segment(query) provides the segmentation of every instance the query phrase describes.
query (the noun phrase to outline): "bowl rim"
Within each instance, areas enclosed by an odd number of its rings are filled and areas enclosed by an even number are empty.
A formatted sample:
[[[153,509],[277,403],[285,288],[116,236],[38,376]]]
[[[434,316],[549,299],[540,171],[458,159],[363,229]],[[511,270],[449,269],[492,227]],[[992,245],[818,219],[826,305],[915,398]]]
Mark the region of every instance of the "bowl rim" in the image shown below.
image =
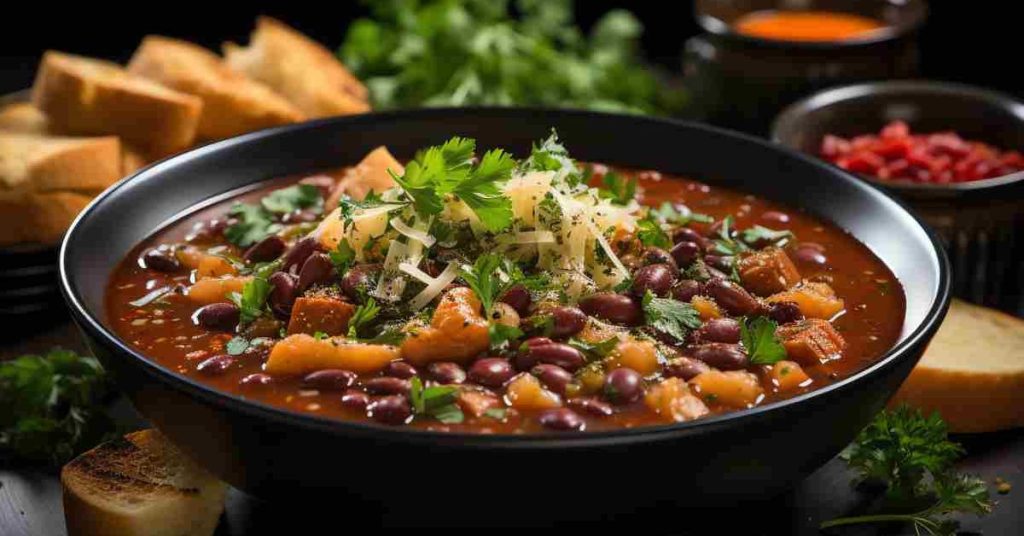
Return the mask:
[[[886,24],[881,28],[867,33],[859,37],[841,40],[825,41],[774,39],[749,35],[735,31],[731,23],[702,9],[702,1],[694,2],[693,15],[699,27],[713,35],[752,45],[770,48],[783,48],[823,52],[871,46],[896,41],[920,29],[928,18],[930,11],[928,2],[921,0],[909,0],[902,5],[892,4],[897,8],[917,8],[913,11],[909,11],[909,16],[895,24]],[[742,15],[747,15],[761,10],[748,10]],[[790,9],[777,8],[773,11],[790,11]]]
[[[377,434],[384,440],[456,444],[464,448],[535,449],[621,445],[663,439],[735,426],[771,414],[775,414],[812,399],[856,387],[907,358],[908,353],[934,332],[944,317],[950,303],[951,271],[949,260],[935,232],[928,227],[898,199],[866,184],[850,174],[801,153],[753,136],[695,122],[674,119],[545,107],[469,107],[465,108],[429,108],[388,111],[322,119],[267,129],[211,143],[165,159],[146,167],[119,181],[97,196],[75,219],[61,243],[59,263],[60,288],[75,321],[94,341],[99,341],[117,359],[131,359],[148,375],[174,389],[215,407],[236,411],[269,423],[281,423],[333,434]],[[80,297],[76,278],[68,259],[69,251],[84,222],[103,207],[104,202],[130,182],[159,176],[165,169],[252,141],[340,124],[371,123],[379,119],[411,118],[442,121],[454,114],[468,115],[481,114],[516,116],[524,114],[546,114],[550,116],[615,117],[737,138],[769,150],[778,151],[854,185],[881,203],[891,202],[889,210],[902,210],[923,232],[929,241],[938,267],[937,290],[919,325],[869,366],[839,381],[791,398],[759,406],[685,422],[569,434],[541,433],[519,434],[491,434],[433,431],[367,422],[342,420],[298,412],[228,393],[160,365],[124,342],[87,309]],[[187,210],[207,201],[199,200]]]
[[[789,144],[781,135],[786,131],[799,131],[803,115],[844,101],[863,98],[872,99],[884,99],[889,97],[922,94],[937,95],[985,102],[1005,109],[1019,118],[1024,127],[1024,102],[1006,93],[957,82],[921,79],[907,80],[875,81],[831,87],[811,94],[787,106],[773,120],[770,131],[770,140],[787,148],[803,152]],[[900,192],[937,195],[943,193],[957,193],[970,192],[1006,186],[1024,181],[1024,170],[1002,176],[966,182],[947,184],[916,183],[907,181],[886,181],[869,175],[853,174],[874,185]],[[832,163],[819,159],[829,165],[839,168]]]

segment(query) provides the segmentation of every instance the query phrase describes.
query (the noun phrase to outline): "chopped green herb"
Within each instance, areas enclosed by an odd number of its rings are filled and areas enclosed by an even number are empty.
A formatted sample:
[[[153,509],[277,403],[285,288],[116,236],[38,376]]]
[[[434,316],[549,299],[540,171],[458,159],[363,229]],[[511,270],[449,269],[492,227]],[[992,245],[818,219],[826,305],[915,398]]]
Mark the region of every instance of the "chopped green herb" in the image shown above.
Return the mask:
[[[615,204],[626,205],[633,201],[635,197],[637,186],[637,180],[634,178],[625,179],[621,174],[613,171],[608,171],[602,179],[603,188],[599,191],[599,195],[603,198],[608,199]]]
[[[261,206],[241,203],[236,203],[228,213],[238,221],[227,228],[224,233],[225,238],[240,247],[246,248],[281,230],[282,226],[274,221],[273,215]]]
[[[314,339],[320,341],[318,340],[323,340],[328,338],[329,336],[328,334],[322,331],[316,331],[313,335]]]
[[[271,290],[271,286],[267,279],[255,276],[244,285],[241,293],[235,292],[230,293],[228,297],[240,310],[240,323],[245,324],[251,322],[263,314],[265,310],[266,300]]]
[[[351,338],[357,338],[359,331],[372,322],[380,314],[380,308],[373,298],[369,298],[365,303],[358,306],[349,321],[347,336]]]
[[[245,352],[250,346],[250,340],[240,336],[235,336],[227,342],[225,347],[226,351],[229,355],[239,355]]]
[[[535,314],[523,319],[523,324],[527,331],[533,334],[541,336],[550,336],[554,329],[554,319],[551,315],[543,314]]]
[[[745,244],[734,239],[733,216],[727,216],[722,220],[722,224],[717,237],[714,241],[714,252],[721,255],[734,256],[749,249]]]
[[[261,204],[263,208],[272,213],[279,214],[284,214],[303,209],[314,207],[322,207],[323,199],[318,188],[309,184],[295,184],[295,185],[276,190],[261,199]]]
[[[637,221],[638,230],[636,236],[644,246],[668,249],[672,248],[672,242],[670,238],[662,228],[660,223],[649,212],[648,215]]]
[[[329,252],[328,255],[335,268],[336,273],[341,276],[347,273],[354,262],[356,257],[356,252],[350,245],[347,239],[341,239],[335,249]]]
[[[460,274],[480,300],[484,310],[488,317],[496,302],[508,288],[518,282],[518,278],[521,274],[517,266],[496,254],[488,253],[479,256],[470,270],[461,269]]]
[[[682,275],[683,279],[692,279],[700,282],[704,282],[710,279],[711,276],[707,266],[703,259],[697,259],[688,267],[682,271]]]
[[[787,355],[786,350],[776,336],[777,323],[772,320],[762,316],[758,316],[741,323],[741,340],[747,351],[751,364],[760,365],[769,365],[785,359]]]
[[[740,234],[743,241],[750,246],[756,246],[763,247],[769,245],[781,247],[794,238],[794,234],[788,230],[775,230],[758,225],[742,230]]]
[[[398,329],[386,329],[378,335],[369,339],[359,339],[359,341],[370,344],[374,344],[396,346],[400,345],[405,338],[405,333]]]
[[[592,359],[602,359],[608,356],[616,347],[621,340],[616,336],[612,336],[604,340],[594,343],[587,342],[576,338],[570,338],[568,344],[584,353],[588,357]]]
[[[385,203],[379,194],[374,191],[369,191],[362,201],[357,201],[346,195],[342,196],[339,200],[339,215],[343,222],[343,229],[348,230],[353,223],[353,219],[356,212],[380,206],[385,204],[392,205],[401,205],[401,203]]]
[[[438,386],[424,387],[419,377],[415,376],[410,379],[410,400],[414,413],[418,415],[429,415],[446,424],[453,424],[462,422],[464,418],[462,411],[455,402],[458,391],[458,388],[450,386]]]
[[[490,348],[493,350],[498,350],[507,346],[513,341],[523,337],[524,333],[518,327],[495,323],[491,322],[488,331],[490,339]]]
[[[652,211],[658,218],[665,222],[681,226],[685,226],[692,222],[703,223],[713,223],[714,219],[709,215],[693,212],[687,207],[681,205],[678,207],[672,203],[668,202],[664,202],[659,208]]]
[[[627,277],[614,286],[613,289],[616,292],[624,292],[630,289],[633,285],[634,281],[631,277]]]
[[[507,408],[491,408],[484,411],[483,415],[492,419],[500,421],[504,421],[507,415]]]
[[[689,331],[700,327],[701,323],[699,313],[691,304],[671,299],[656,297],[649,289],[642,298],[642,306],[645,316],[648,325],[660,332],[664,333],[681,342],[684,341]]]

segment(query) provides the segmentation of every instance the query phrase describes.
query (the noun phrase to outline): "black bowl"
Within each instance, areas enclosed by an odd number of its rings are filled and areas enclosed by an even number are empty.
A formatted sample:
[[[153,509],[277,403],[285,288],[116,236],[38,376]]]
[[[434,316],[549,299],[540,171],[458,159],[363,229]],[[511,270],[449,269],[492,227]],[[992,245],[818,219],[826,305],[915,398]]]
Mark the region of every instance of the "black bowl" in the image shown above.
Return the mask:
[[[825,133],[847,137],[876,132],[888,122],[898,119],[907,122],[914,132],[956,131],[966,139],[980,140],[1002,149],[1024,150],[1024,102],[1000,93],[954,83],[926,81],[895,81],[870,83],[839,87],[823,91],[791,105],[778,116],[772,129],[772,139],[787,147],[816,156]],[[905,200],[924,220],[935,228],[948,248],[954,270],[954,293],[969,300],[1024,315],[1024,242],[1019,238],[1024,232],[1024,171],[1005,176],[971,182],[940,185],[880,180],[866,176],[862,178]]]
[[[886,402],[917,361],[948,307],[949,266],[937,241],[898,203],[841,171],[760,140],[695,124],[640,117],[573,111],[480,108],[414,110],[331,119],[263,131],[216,143],[163,161],[112,187],[84,211],[67,235],[61,251],[62,286],[73,314],[97,355],[141,413],[202,464],[237,487],[263,498],[317,495],[358,510],[387,513],[426,523],[465,521],[505,524],[605,517],[624,512],[671,512],[667,505],[729,504],[782,491],[835,455]],[[114,266],[131,247],[185,211],[267,178],[354,163],[372,148],[385,143],[400,159],[455,134],[477,138],[481,147],[502,146],[522,155],[554,126],[576,158],[682,174],[794,205],[835,221],[873,249],[900,278],[908,296],[905,329],[898,344],[877,363],[841,382],[786,401],[694,422],[605,433],[528,436],[449,434],[331,420],[271,407],[217,391],[156,364],[113,334],[104,320],[104,287]]]

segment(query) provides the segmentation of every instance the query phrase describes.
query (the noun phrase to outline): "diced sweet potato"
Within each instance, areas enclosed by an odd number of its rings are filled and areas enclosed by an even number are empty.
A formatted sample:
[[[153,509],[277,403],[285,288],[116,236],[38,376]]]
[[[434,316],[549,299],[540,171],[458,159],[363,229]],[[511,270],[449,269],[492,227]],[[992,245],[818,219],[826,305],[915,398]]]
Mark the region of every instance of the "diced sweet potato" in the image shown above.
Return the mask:
[[[501,401],[495,395],[488,392],[465,388],[462,388],[457,394],[456,402],[463,412],[474,417],[481,417],[487,410],[499,407],[503,405]]]
[[[719,403],[735,408],[745,408],[753,405],[764,392],[756,375],[745,371],[727,371],[711,370],[701,373],[689,382],[698,388],[701,398],[708,402]]]
[[[806,281],[793,288],[773,295],[767,298],[767,302],[795,302],[806,318],[829,319],[844,309],[845,305],[844,301],[836,296],[834,291],[827,283]]]
[[[264,370],[270,375],[300,375],[323,369],[343,369],[362,374],[376,372],[382,369],[391,361],[399,358],[399,350],[396,346],[371,344],[355,342],[339,337],[318,339],[306,334],[295,334],[285,338],[275,344],[264,366]]]
[[[780,326],[776,333],[786,350],[789,357],[802,365],[812,365],[824,362],[839,356],[845,347],[845,340],[826,319],[810,318],[799,322]]]
[[[297,298],[293,306],[287,329],[288,334],[304,333],[312,335],[318,332],[322,332],[328,335],[344,335],[347,331],[349,321],[356,309],[353,305],[345,302],[338,298],[329,296],[312,296]]]
[[[232,263],[225,258],[215,255],[204,255],[201,259],[196,270],[196,276],[200,279],[211,277],[218,277],[228,275],[237,275],[238,271]]]
[[[422,365],[436,361],[454,361],[464,363],[488,349],[490,343],[488,331],[488,323],[481,313],[481,303],[469,287],[455,287],[448,291],[442,298],[432,317],[430,326],[411,330],[401,346],[403,357],[415,365]]]
[[[793,361],[784,360],[775,363],[769,373],[770,379],[780,392],[793,391],[809,383],[810,379],[799,364]]]
[[[215,278],[207,278],[196,281],[187,291],[187,296],[194,302],[201,304],[208,304],[227,301],[227,297],[230,293],[235,292],[241,293],[245,284],[253,279],[249,276],[242,277],[226,276]]]
[[[335,188],[326,202],[326,206],[332,207],[337,206],[342,195],[347,195],[357,200],[362,200],[371,191],[381,193],[395,186],[394,182],[387,170],[389,169],[401,176],[404,172],[404,168],[391,154],[386,147],[381,146],[368,153],[360,163],[348,169]]]
[[[766,296],[786,290],[799,282],[801,277],[797,269],[786,253],[781,248],[771,247],[742,256],[738,261],[737,270],[744,287],[758,296]]]
[[[514,408],[522,410],[539,410],[555,408],[562,406],[560,397],[556,394],[544,389],[537,378],[527,373],[523,373],[511,381],[506,388],[506,394],[510,405]]]
[[[677,378],[669,378],[650,388],[645,396],[644,401],[648,408],[661,416],[664,420],[672,422],[681,422],[695,419],[709,413],[708,407],[695,395],[691,391],[684,380]]]
[[[651,341],[630,339],[618,343],[611,355],[611,366],[615,368],[624,367],[632,369],[644,376],[648,376],[658,371],[660,367],[656,347]]]
[[[575,337],[579,339],[591,343],[597,343],[605,341],[612,337],[624,338],[628,331],[628,329],[610,324],[589,316],[587,322],[582,330]]]
[[[693,297],[690,303],[698,312],[702,320],[706,321],[714,318],[718,318],[722,316],[721,310],[713,300],[707,297],[698,295]]]

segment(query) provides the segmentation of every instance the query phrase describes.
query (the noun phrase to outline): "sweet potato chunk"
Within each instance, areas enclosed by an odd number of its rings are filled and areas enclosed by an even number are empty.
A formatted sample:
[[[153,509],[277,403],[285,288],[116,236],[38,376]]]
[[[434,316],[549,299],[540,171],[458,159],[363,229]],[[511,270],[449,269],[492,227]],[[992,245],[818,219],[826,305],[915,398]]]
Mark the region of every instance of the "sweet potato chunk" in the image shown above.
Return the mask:
[[[745,255],[739,259],[737,268],[741,281],[746,289],[759,296],[766,296],[786,290],[799,282],[801,277],[797,269],[786,253],[781,248],[771,247]]]
[[[222,257],[214,255],[205,255],[200,261],[196,273],[197,278],[201,279],[211,277],[218,277],[228,275],[238,275],[238,269],[229,261]]]
[[[270,375],[300,375],[323,369],[343,369],[362,374],[376,372],[382,369],[391,361],[399,358],[399,349],[394,346],[354,342],[340,337],[318,339],[306,334],[295,334],[285,338],[275,344],[264,366],[264,370]]]
[[[827,283],[806,281],[793,288],[773,295],[767,298],[767,302],[795,302],[806,318],[829,319],[844,309],[845,305],[844,301],[836,296],[834,291]]]
[[[611,355],[610,364],[612,368],[624,367],[632,369],[644,376],[648,376],[658,371],[660,367],[657,350],[652,341],[629,339],[618,343]]]
[[[698,388],[701,396],[705,401],[720,403],[735,408],[744,408],[752,406],[764,393],[756,375],[746,371],[727,371],[711,370],[701,373],[689,382]]]
[[[722,316],[721,308],[711,299],[707,297],[698,295],[693,297],[690,303],[698,312],[703,322],[714,318],[718,318]]]
[[[809,318],[802,321],[785,325],[779,327],[776,333],[786,350],[789,357],[802,365],[814,365],[836,357],[841,353],[846,344],[843,338],[827,320],[816,318]]]
[[[355,310],[354,306],[335,297],[325,296],[312,296],[295,299],[287,329],[288,334],[304,333],[312,335],[318,332],[322,332],[328,335],[344,335],[347,331],[349,321]]]
[[[772,383],[777,387],[780,392],[792,391],[808,384],[811,380],[799,364],[793,361],[784,360],[775,363],[769,373],[769,377]]]
[[[496,396],[488,392],[463,388],[457,394],[456,403],[465,413],[475,417],[480,417],[490,409],[501,407],[503,404]]]
[[[187,296],[194,302],[202,305],[225,301],[230,293],[235,292],[241,293],[245,284],[251,281],[252,277],[248,276],[242,277],[224,276],[226,277],[200,279],[193,284],[187,291]]]
[[[507,397],[511,407],[522,410],[539,410],[555,408],[562,406],[560,397],[544,388],[537,378],[527,373],[523,373],[511,381],[506,388]]]
[[[664,420],[671,422],[682,422],[695,419],[709,413],[708,407],[696,396],[692,393],[685,381],[678,378],[669,378],[650,388],[644,399],[645,405],[654,412],[661,416]]]
[[[408,336],[401,346],[403,357],[415,365],[422,365],[436,361],[453,361],[464,363],[489,348],[488,322],[481,313],[481,304],[471,289],[464,287],[455,287],[444,295],[433,315],[430,326],[409,331]]]

